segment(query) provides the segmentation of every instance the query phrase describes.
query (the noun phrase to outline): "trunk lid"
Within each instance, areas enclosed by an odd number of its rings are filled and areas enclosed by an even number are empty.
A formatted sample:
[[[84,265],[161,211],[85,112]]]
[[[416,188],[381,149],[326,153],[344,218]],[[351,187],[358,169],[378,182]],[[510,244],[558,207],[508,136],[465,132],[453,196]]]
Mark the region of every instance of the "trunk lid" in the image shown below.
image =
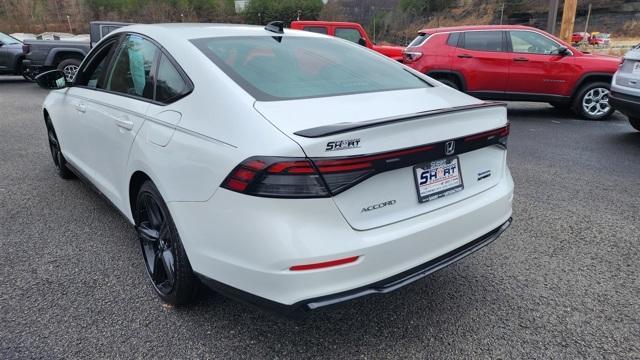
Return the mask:
[[[334,195],[333,199],[347,221],[355,230],[365,230],[393,223],[438,209],[488,189],[496,185],[504,174],[506,152],[501,146],[487,146],[465,151],[465,137],[501,128],[507,124],[506,109],[502,106],[490,106],[476,99],[444,87],[430,88],[344,96],[272,102],[257,102],[254,107],[272,124],[299,144],[307,156],[317,164],[328,158],[341,160],[386,153],[403,154],[409,149],[422,149],[425,161],[400,157],[376,161],[376,170],[382,165],[385,169],[347,189]],[[446,196],[424,202],[419,201],[415,165],[430,163],[432,160],[457,157],[464,189]],[[460,149],[448,157],[445,153],[445,143],[455,139],[454,145]],[[399,159],[398,165],[394,167],[392,162]]]

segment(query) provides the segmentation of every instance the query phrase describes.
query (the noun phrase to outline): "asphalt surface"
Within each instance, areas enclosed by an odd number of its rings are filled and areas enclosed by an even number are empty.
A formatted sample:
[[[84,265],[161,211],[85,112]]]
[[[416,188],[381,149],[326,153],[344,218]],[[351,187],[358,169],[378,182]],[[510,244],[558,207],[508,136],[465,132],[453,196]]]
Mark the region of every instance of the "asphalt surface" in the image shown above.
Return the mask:
[[[640,358],[640,133],[633,130],[619,113],[609,122],[582,121],[558,112],[546,104],[511,103],[512,134],[509,141],[509,164],[515,180],[514,224],[500,239],[478,253],[394,293],[357,300],[330,311],[318,312],[298,323],[271,315],[204,290],[193,307],[178,309],[162,306],[147,281],[135,232],[122,216],[80,181],[64,181],[56,176],[47,146],[40,108],[46,92],[17,78],[0,78],[0,358],[195,358],[585,358]]]

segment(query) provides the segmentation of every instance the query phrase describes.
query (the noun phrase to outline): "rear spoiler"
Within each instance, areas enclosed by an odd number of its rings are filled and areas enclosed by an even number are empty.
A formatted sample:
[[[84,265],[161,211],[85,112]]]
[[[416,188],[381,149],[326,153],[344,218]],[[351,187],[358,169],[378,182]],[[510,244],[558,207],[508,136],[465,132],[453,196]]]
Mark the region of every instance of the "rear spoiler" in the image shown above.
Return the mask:
[[[401,122],[414,120],[425,117],[467,111],[481,108],[498,107],[506,107],[506,103],[494,102],[484,102],[477,104],[467,105],[441,109],[432,110],[405,115],[389,117],[354,123],[347,122],[310,128],[298,131],[293,134],[309,138],[315,138],[338,134],[368,128],[387,125]]]

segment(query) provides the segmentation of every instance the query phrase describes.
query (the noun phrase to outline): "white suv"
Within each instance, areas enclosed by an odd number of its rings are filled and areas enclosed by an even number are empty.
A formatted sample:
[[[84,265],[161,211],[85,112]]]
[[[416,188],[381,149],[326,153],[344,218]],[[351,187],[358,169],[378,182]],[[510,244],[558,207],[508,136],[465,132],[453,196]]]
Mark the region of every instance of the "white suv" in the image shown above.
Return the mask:
[[[462,258],[497,238],[511,223],[513,184],[505,159],[509,126],[504,105],[483,102],[454,90],[381,55],[347,41],[308,32],[283,30],[280,22],[264,27],[196,24],[136,25],[119,29],[100,42],[83,62],[73,84],[65,84],[62,72],[52,71],[37,78],[42,87],[54,88],[44,102],[44,118],[54,162],[61,177],[78,176],[88,181],[136,226],[149,276],[157,294],[167,303],[182,304],[190,301],[198,278],[224,294],[289,314],[297,314],[361,296],[394,290]]]
[[[612,106],[629,117],[629,122],[636,130],[640,131],[640,43],[625,55],[619,70],[615,74],[612,81],[611,90],[609,97],[609,101]]]

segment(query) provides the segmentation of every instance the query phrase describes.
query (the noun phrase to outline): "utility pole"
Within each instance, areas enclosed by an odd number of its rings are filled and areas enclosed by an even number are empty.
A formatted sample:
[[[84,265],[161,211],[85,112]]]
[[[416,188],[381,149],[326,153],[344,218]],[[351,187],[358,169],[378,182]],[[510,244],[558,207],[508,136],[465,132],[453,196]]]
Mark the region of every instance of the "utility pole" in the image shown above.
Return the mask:
[[[503,23],[503,17],[504,13],[505,3],[503,1],[501,8],[501,10],[500,25],[504,24]]]
[[[590,17],[591,12],[592,8],[592,4],[590,3],[589,2],[588,11],[585,27],[585,31],[583,32],[587,33],[588,32],[588,28]]]
[[[559,0],[550,0],[549,5],[549,9],[547,25],[547,32],[555,35],[557,19],[558,12]]]
[[[373,6],[371,7],[373,14],[373,42],[375,45],[376,41],[376,19],[375,6]]]
[[[560,34],[560,38],[568,42],[571,42],[571,36],[573,31],[575,20],[576,11],[577,5],[577,0],[565,0]]]

